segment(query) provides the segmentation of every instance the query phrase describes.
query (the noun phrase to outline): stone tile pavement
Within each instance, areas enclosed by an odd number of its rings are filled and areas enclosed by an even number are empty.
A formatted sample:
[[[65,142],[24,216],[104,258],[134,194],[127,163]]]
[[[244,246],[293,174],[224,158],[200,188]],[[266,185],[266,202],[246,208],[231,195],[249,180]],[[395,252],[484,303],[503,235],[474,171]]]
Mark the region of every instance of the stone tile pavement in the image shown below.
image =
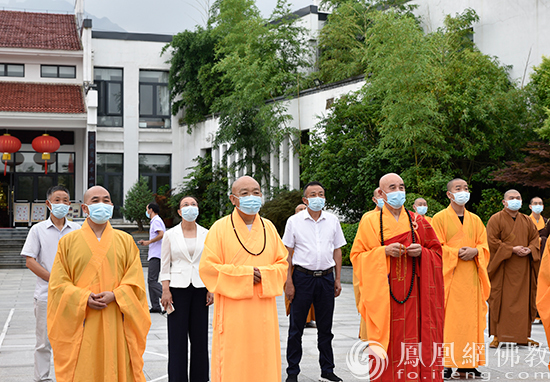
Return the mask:
[[[33,358],[34,334],[33,296],[35,277],[31,272],[25,269],[0,269],[0,382],[27,382],[33,379]],[[489,349],[487,354],[488,366],[480,368],[484,375],[484,380],[497,380],[517,382],[528,380],[550,380],[550,373],[546,365],[550,356],[542,325],[534,324],[532,338],[542,343],[542,348],[534,351],[525,347],[503,348],[499,350]],[[356,310],[352,285],[346,284],[341,295],[336,301],[333,332],[335,336],[333,342],[336,368],[334,372],[346,381],[357,381],[366,380],[352,374],[346,363],[347,354],[356,342],[359,323],[359,317]],[[144,357],[145,363],[144,370],[148,382],[167,381],[167,337],[166,318],[158,314],[153,314],[151,329],[148,336],[147,347]],[[300,382],[317,381],[319,377],[318,355],[315,329],[306,329],[303,337],[304,355],[301,365],[302,371],[299,377]],[[283,298],[278,298],[278,306],[280,327],[283,377],[283,382],[286,377],[284,370],[286,366],[285,352],[288,327],[288,320],[285,315]]]

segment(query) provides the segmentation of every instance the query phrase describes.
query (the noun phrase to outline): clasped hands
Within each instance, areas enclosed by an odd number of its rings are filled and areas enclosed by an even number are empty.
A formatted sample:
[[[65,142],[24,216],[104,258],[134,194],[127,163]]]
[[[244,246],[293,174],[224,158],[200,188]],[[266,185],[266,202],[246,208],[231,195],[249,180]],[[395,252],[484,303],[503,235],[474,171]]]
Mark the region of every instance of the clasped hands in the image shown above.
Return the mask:
[[[411,244],[407,247],[400,243],[393,243],[386,246],[385,249],[386,256],[396,257],[396,258],[401,256],[405,254],[409,255],[411,257],[419,257],[422,251],[422,247],[420,244],[416,243]]]
[[[512,250],[514,254],[515,254],[521,257],[524,257],[530,254],[531,253],[531,249],[527,247],[519,246],[515,246]]]
[[[116,300],[114,293],[110,291],[105,291],[107,292],[102,292],[97,294],[91,293],[88,298],[88,302],[87,303],[90,308],[97,310],[101,310],[107,307],[108,304]]]
[[[478,254],[478,252],[477,248],[465,247],[461,247],[458,252],[458,256],[461,260],[465,261],[469,261],[474,259]]]
[[[254,268],[254,284],[260,283],[261,281],[261,273],[259,269],[255,267]]]

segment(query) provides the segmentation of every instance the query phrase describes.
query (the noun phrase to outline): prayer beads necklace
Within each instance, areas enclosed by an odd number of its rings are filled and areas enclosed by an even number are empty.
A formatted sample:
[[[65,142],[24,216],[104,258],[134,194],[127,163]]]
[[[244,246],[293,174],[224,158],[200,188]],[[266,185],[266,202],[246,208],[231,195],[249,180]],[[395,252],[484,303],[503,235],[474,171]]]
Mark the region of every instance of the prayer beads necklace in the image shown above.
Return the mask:
[[[398,300],[394,295],[391,289],[390,279],[390,275],[388,275],[388,283],[390,294],[393,300],[399,304],[404,304],[409,298],[412,292],[414,284],[416,259],[413,256],[412,261],[412,275],[410,287],[407,295],[404,300]],[[411,217],[409,211],[404,207],[409,220],[411,230],[412,238],[412,244],[416,243],[414,229]],[[380,225],[381,245],[384,246],[385,244],[383,233],[383,221],[382,217],[383,209],[380,209]]]
[[[231,214],[230,217],[233,229],[238,240],[240,244],[245,250],[245,251],[254,256],[258,256],[263,253],[266,247],[266,232],[265,225],[262,218],[260,216],[259,218],[261,222],[263,227],[264,237],[264,242],[262,250],[258,253],[253,253],[246,248],[240,239],[236,230],[236,228],[233,221],[233,214]]]

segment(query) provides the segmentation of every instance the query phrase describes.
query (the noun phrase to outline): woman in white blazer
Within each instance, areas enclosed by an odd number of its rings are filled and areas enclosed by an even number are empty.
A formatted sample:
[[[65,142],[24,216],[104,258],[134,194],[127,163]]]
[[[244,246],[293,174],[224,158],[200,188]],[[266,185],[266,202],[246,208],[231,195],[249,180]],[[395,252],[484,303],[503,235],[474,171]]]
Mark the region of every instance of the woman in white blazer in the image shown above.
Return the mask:
[[[208,345],[208,306],[213,303],[213,294],[207,291],[199,275],[199,265],[204,243],[208,230],[195,223],[198,213],[198,202],[194,197],[186,196],[180,200],[178,213],[182,218],[182,223],[167,231],[164,235],[161,252],[161,267],[159,279],[162,283],[162,291],[161,304],[169,312],[168,319],[168,374],[170,382],[207,382],[209,378]],[[191,345],[191,359],[190,372],[188,377],[188,338]]]

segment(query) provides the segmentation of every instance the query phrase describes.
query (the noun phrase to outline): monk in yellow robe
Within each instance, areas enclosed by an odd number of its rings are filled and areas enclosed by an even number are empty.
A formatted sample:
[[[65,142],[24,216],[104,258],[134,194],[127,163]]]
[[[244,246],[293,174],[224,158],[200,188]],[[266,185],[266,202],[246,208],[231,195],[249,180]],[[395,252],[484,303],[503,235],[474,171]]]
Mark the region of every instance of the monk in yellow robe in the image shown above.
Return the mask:
[[[536,303],[539,314],[544,327],[548,343],[550,343],[550,255],[550,251],[547,246],[542,257],[538,279]]]
[[[484,331],[486,324],[487,307],[486,302],[490,292],[490,284],[487,272],[487,267],[490,257],[485,226],[479,217],[465,209],[465,205],[469,200],[470,195],[467,182],[462,179],[453,179],[447,185],[447,197],[451,200],[448,208],[437,213],[433,218],[432,225],[442,245],[443,253],[443,274],[445,286],[445,311],[444,342],[448,347],[444,361],[444,376],[447,380],[452,377],[454,366],[461,377],[481,377],[482,375],[476,368],[481,365],[485,365]]]
[[[428,210],[428,206],[427,201],[423,198],[418,198],[414,201],[413,208],[415,212],[415,221],[417,220],[419,216],[422,216],[427,222],[431,224],[432,223],[432,219],[431,217],[426,215],[426,214]]]
[[[288,267],[287,259],[288,253],[273,224],[269,221],[260,217],[258,213],[262,203],[260,186],[252,177],[244,176],[234,182],[230,199],[235,208],[231,214],[215,222],[207,235],[199,268],[201,278],[208,290],[215,294],[211,367],[211,382],[244,382],[254,381],[271,382],[281,382],[281,361],[278,317],[275,296],[282,295]]]
[[[520,193],[515,190],[508,190],[504,195],[503,203],[504,209],[491,217],[487,225],[487,233],[490,252],[490,260],[488,266],[488,272],[491,284],[491,290],[489,300],[489,333],[495,337],[489,347],[498,347],[500,342],[510,342],[525,345],[531,345],[538,346],[538,343],[530,339],[531,326],[536,314],[536,273],[540,260],[538,231],[529,217],[519,212],[522,202]]]
[[[373,210],[369,211],[363,215],[363,219],[367,214],[374,212],[379,212],[384,205],[384,199],[379,197],[380,188],[379,187],[374,190],[372,200],[376,207]],[[356,304],[358,312],[361,299],[361,293],[359,287],[359,280],[354,271],[353,274],[353,285]],[[361,316],[360,321],[359,338],[363,341],[367,341],[366,323]]]
[[[315,320],[315,313],[313,304],[312,304],[307,316],[306,323],[306,328],[314,328],[316,327]],[[291,303],[285,294],[285,301],[286,315],[288,316],[290,313],[290,305]],[[296,214],[308,208],[307,207],[304,203],[298,205],[295,209],[295,214]]]
[[[533,197],[530,202],[529,207],[532,212],[529,217],[530,217],[539,232],[540,242],[540,254],[544,253],[545,246],[548,235],[550,230],[547,226],[548,219],[542,216],[541,214],[544,208],[544,203],[540,197]]]
[[[361,221],[350,255],[355,274],[359,280],[360,297],[359,310],[366,323],[368,341],[378,342],[378,346],[368,346],[379,356],[387,360],[386,367],[380,375],[370,375],[370,381],[442,381],[442,354],[440,346],[443,342],[444,300],[444,289],[441,262],[441,245],[432,227],[422,217],[413,225],[413,214],[403,207],[405,200],[405,186],[402,179],[396,174],[387,174],[380,179],[380,197],[384,198],[384,206],[380,212],[365,215]],[[372,363],[371,373],[376,365]]]
[[[147,334],[151,323],[146,296],[145,283],[138,249],[132,237],[126,233],[112,228],[109,222],[113,207],[108,191],[101,186],[94,186],[85,193],[82,209],[88,216],[81,229],[66,235],[59,241],[58,249],[50,276],[47,320],[49,337],[53,349],[56,378],[58,382],[123,381],[145,382],[142,357],[145,350]]]

